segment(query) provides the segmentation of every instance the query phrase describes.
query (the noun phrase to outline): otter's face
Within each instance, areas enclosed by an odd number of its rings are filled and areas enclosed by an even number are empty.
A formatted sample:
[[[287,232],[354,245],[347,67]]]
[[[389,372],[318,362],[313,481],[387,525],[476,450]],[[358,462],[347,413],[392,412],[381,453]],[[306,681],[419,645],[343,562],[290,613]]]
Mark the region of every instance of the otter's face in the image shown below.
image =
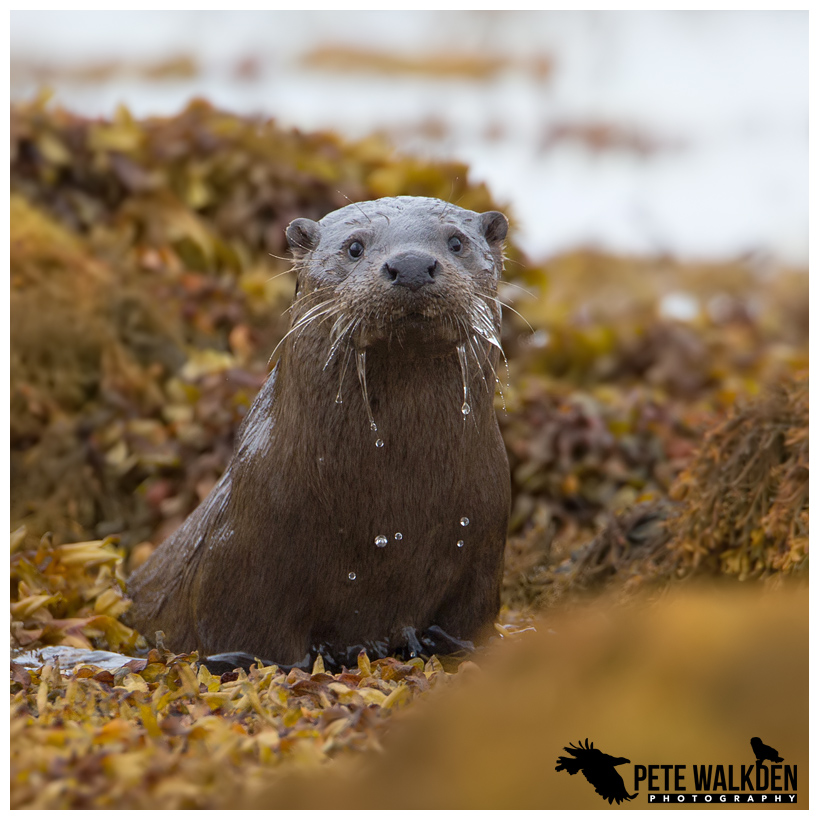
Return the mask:
[[[287,239],[297,261],[298,278],[297,297],[293,307],[293,325],[325,327],[331,352],[345,342],[358,350],[395,342],[404,348],[435,354],[481,340],[497,346],[500,332],[500,309],[496,299],[497,283],[502,270],[502,245],[509,227],[505,216],[499,212],[475,213],[433,198],[397,197],[351,205],[330,214],[319,222],[298,218],[287,228]]]

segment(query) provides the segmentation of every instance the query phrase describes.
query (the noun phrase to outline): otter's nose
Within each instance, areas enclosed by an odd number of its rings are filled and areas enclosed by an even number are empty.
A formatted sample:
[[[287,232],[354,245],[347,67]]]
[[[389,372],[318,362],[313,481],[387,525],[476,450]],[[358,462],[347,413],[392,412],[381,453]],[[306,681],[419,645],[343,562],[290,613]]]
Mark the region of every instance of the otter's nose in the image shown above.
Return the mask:
[[[432,256],[428,254],[407,251],[397,254],[384,263],[382,271],[389,281],[396,285],[402,286],[414,291],[434,281],[438,266],[437,260]]]

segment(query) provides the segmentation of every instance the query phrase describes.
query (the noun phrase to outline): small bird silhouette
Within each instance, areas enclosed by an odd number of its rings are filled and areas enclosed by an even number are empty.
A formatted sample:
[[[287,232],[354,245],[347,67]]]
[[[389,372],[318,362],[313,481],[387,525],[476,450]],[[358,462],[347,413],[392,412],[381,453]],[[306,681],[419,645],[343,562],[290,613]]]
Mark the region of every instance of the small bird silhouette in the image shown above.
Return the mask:
[[[574,757],[558,757],[556,771],[568,771],[571,776],[582,770],[587,781],[594,787],[596,792],[611,804],[615,800],[618,804],[623,800],[631,800],[638,794],[628,795],[623,780],[614,767],[624,763],[630,763],[629,759],[622,757],[612,757],[595,748],[586,738],[584,746],[581,742],[577,747],[573,744],[563,749]]]
[[[756,763],[760,764],[766,760],[776,763],[784,761],[777,750],[772,747],[767,745],[758,737],[752,737],[750,741],[753,751],[756,757]]]

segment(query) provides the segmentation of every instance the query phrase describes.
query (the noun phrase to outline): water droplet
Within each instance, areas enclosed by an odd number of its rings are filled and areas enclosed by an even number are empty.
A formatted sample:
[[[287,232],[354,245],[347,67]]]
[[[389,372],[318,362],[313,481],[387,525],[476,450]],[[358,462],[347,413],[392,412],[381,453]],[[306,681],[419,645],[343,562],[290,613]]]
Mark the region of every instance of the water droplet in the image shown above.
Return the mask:
[[[468,517],[462,517],[460,520],[460,524],[463,528],[464,527],[468,526],[470,522]]]
[[[395,540],[398,541],[402,540],[403,536],[401,532],[396,532],[394,536]]]
[[[335,403],[339,405],[343,403],[342,397],[339,395],[338,394],[335,400]]]
[[[386,546],[388,542],[388,538],[383,535],[378,535],[375,539],[375,545],[380,548],[382,548]]]
[[[382,439],[378,439],[377,441],[376,439],[375,445],[377,448],[381,448],[384,446],[384,442]]]
[[[370,427],[371,431],[376,432],[378,428],[377,429],[377,425],[374,420],[370,422]]]
[[[467,383],[468,379],[468,361],[465,346],[463,343],[456,347],[459,360],[462,378],[463,390],[463,402],[460,410],[465,418],[471,411],[468,401],[468,387]]]
[[[463,540],[459,540],[457,543],[457,547],[461,549],[464,545],[464,541]]]
[[[359,610],[355,610],[354,613],[354,614],[358,615],[359,614]]]
[[[348,573],[348,578],[351,580],[355,580],[356,578],[357,577],[355,572],[352,572]]]
[[[325,460],[324,457],[319,457],[319,459],[318,460],[320,464],[324,464]]]

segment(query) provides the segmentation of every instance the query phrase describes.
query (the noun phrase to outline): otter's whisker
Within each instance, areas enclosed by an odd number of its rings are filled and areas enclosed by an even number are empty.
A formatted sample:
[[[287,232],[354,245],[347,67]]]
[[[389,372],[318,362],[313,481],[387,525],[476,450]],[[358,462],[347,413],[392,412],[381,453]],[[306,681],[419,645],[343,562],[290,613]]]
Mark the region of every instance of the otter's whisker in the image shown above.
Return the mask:
[[[348,320],[347,326],[340,330],[340,326],[348,318],[344,312],[339,312],[338,316],[330,331],[330,337],[331,345],[335,345],[344,335],[347,329],[354,320],[352,319]]]
[[[337,308],[334,306],[320,312],[315,315],[311,316],[309,320],[304,321],[300,321],[298,327],[299,331],[294,342],[294,347],[301,338],[308,326],[314,323],[327,318],[329,316],[331,317],[336,314]]]
[[[528,296],[533,299],[537,297],[530,291],[518,284],[514,282],[501,278],[500,282],[506,287],[511,287],[516,288]]]
[[[462,340],[456,348],[458,355],[462,373],[464,389],[464,400],[461,409],[464,419],[471,413],[472,409],[467,400],[468,395],[467,390],[469,368],[465,342]],[[488,393],[488,388],[484,374],[479,362],[479,371],[484,382],[485,387]],[[472,418],[476,431],[478,428],[478,423],[477,414],[472,414]],[[464,327],[468,339],[469,339],[468,328]],[[459,330],[461,321],[459,318]],[[473,346],[470,339],[470,347]],[[473,356],[475,354],[473,349]]]
[[[482,298],[488,299],[518,315],[527,325],[532,333],[535,333],[534,329],[528,320],[517,310],[498,298],[487,294],[482,294]]]
[[[356,358],[356,364],[359,381],[361,388],[370,428],[373,432],[377,431],[377,426],[374,420],[368,396],[366,380],[366,350],[357,351]]]
[[[469,329],[465,328],[466,333],[469,341],[469,348],[476,362],[487,393],[489,392],[489,387],[484,368],[487,363],[494,374],[494,368],[487,350],[483,348],[480,344],[476,345],[476,338],[469,335]],[[479,347],[483,353],[483,361],[479,358],[478,351]]]
[[[504,252],[501,258],[502,260],[502,272],[508,262],[509,263],[516,265],[521,269],[525,267],[525,264],[519,260],[511,258]],[[506,282],[510,285],[511,283]]]
[[[307,311],[304,315],[300,317],[282,338],[276,346],[268,359],[268,366],[278,350],[288,337],[297,331],[303,331],[306,326],[317,320],[321,319],[328,314],[333,313],[335,308],[332,302],[325,301]],[[321,309],[324,308],[323,312],[315,313]]]
[[[463,394],[463,402],[461,407],[461,411],[465,420],[471,411],[471,407],[468,403],[468,366],[466,350],[464,343],[459,343],[456,348],[462,374]]]
[[[337,189],[337,193],[341,195],[346,201],[347,199],[348,204],[352,205],[357,208],[366,219],[371,223],[373,223],[369,216],[358,203],[353,201],[345,194],[341,191]]]
[[[328,290],[335,290],[333,286],[326,285],[308,292],[303,295],[296,298],[287,309],[285,312],[293,313],[294,309],[298,308],[306,301]]]
[[[476,346],[484,350],[485,357],[484,361],[488,364],[492,374],[496,388],[500,394],[504,411],[506,411],[505,395],[503,391],[503,384],[498,377],[495,365],[492,361],[487,352],[480,343],[478,336],[473,335],[470,341],[470,346],[477,359]],[[507,365],[507,380],[508,378],[508,363]],[[504,355],[504,362],[506,360]]]
[[[458,348],[463,348],[466,353],[466,345],[469,344],[469,349],[472,353],[473,357],[478,365],[479,372],[486,386],[486,382],[482,367],[470,338],[470,328],[465,319],[459,315],[454,317],[448,317],[452,322],[453,328],[457,330],[459,341]],[[461,364],[463,372],[463,360]],[[458,354],[460,356],[460,350]]]
[[[310,308],[298,317],[294,326],[297,326],[307,322],[318,314],[324,312],[325,310],[334,311],[337,307],[333,300],[326,300],[319,303]]]
[[[298,269],[295,265],[283,271],[268,278],[265,283],[270,282],[282,276],[288,274],[293,273]]]
[[[479,335],[499,350],[503,356],[503,350],[498,335],[496,324],[487,305],[481,299],[474,299],[471,304],[470,318],[472,329]]]
[[[353,350],[352,345],[348,343],[348,346],[345,350],[344,357],[342,361],[342,365],[340,371],[339,384],[337,394],[335,400],[335,404],[341,404],[342,402],[341,392],[345,374],[349,363],[350,355]]]
[[[347,319],[346,315],[341,313],[332,328],[330,335],[331,343],[329,353],[326,361],[322,369],[325,370],[332,360],[341,344],[345,341],[348,332],[355,323],[355,318]],[[339,324],[346,319],[347,323],[342,330],[338,331]]]

